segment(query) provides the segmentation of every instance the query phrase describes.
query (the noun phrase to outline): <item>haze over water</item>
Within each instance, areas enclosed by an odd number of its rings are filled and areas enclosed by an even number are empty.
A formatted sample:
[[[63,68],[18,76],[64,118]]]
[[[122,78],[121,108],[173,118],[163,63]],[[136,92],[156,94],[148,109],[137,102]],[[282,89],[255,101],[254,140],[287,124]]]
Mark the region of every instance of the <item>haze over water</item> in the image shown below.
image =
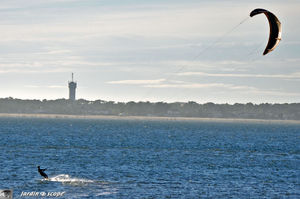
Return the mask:
[[[30,191],[45,192],[66,192],[62,198],[231,198],[300,198],[300,174],[299,170],[300,160],[300,124],[240,122],[178,121],[122,120],[95,119],[91,120],[75,119],[2,118],[0,120],[0,145],[1,149],[0,174],[0,189],[13,189],[15,198],[27,198],[20,196],[22,192]],[[49,181],[44,181],[37,171],[37,164],[46,169],[46,173],[51,177]]]

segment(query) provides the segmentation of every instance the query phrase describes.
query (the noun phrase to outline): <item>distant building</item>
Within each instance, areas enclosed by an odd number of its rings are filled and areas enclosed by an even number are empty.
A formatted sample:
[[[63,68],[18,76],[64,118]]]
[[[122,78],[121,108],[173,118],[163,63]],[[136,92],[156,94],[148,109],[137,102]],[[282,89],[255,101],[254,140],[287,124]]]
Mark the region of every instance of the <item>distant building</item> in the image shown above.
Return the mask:
[[[76,92],[77,82],[74,82],[73,77],[73,72],[72,74],[72,79],[71,83],[70,81],[68,82],[69,90],[69,100],[71,101],[75,101]]]

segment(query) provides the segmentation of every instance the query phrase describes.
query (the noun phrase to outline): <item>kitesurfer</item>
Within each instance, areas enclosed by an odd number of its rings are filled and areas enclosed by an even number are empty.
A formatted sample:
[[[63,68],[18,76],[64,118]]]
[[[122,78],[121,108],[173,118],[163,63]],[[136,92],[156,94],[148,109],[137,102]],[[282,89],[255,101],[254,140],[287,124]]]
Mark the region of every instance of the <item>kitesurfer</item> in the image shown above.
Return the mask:
[[[48,177],[46,173],[44,171],[47,169],[41,169],[40,166],[37,166],[39,174],[42,176],[46,179],[48,179]]]

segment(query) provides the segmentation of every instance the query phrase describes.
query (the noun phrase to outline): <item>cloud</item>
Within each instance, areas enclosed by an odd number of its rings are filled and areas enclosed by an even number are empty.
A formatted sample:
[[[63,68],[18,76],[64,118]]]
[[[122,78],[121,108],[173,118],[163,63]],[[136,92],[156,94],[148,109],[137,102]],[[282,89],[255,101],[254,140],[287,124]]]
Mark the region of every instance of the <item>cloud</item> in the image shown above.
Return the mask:
[[[299,66],[298,46],[290,44],[299,44],[297,20],[300,16],[298,9],[300,3],[295,1],[267,0],[262,3],[258,0],[254,0],[250,2],[234,0],[222,2],[216,0],[196,1],[198,0],[185,1],[175,0],[157,1],[88,0],[83,2],[79,0],[55,0],[51,1],[37,0],[27,0],[25,5],[22,0],[12,0],[1,3],[0,8],[1,29],[0,34],[1,42],[0,73],[35,73],[30,75],[23,75],[24,81],[31,83],[30,78],[34,76],[37,87],[50,88],[59,88],[59,86],[45,86],[38,83],[48,84],[43,75],[50,72],[60,73],[69,72],[81,73],[81,82],[89,82],[89,90],[102,90],[103,95],[113,95],[107,85],[133,85],[132,89],[148,90],[145,88],[153,88],[163,95],[168,92],[166,88],[172,88],[176,93],[180,89],[190,89],[190,95],[185,95],[187,99],[195,93],[193,89],[201,89],[205,95],[212,95],[216,92],[228,92],[228,97],[234,98],[234,94],[250,92],[260,100],[263,92],[280,95],[280,91],[271,91],[257,89],[280,85],[284,91],[296,91],[294,84],[296,80],[300,79]],[[262,16],[253,19],[248,16],[254,4],[266,7],[278,15],[283,24],[284,32],[283,39],[275,52],[265,57],[259,57],[265,45],[259,46],[261,42],[267,43],[268,26],[266,18]],[[2,79],[2,84],[18,84],[20,89],[25,83],[11,78],[12,82]],[[115,88],[120,97],[128,97],[121,94],[122,86]],[[2,77],[22,76],[17,74],[1,74]],[[94,81],[106,81],[102,88]],[[250,18],[245,23],[235,26],[246,17]],[[218,79],[211,83],[201,82],[208,79]],[[117,79],[126,73],[128,80]],[[284,84],[278,79],[287,79],[291,81]],[[139,95],[139,91],[133,92],[125,95]],[[238,78],[261,78],[243,80]],[[194,78],[198,76],[215,78]],[[129,79],[136,76],[143,79]],[[186,81],[175,81],[169,79],[184,80]]]
[[[179,83],[177,82],[176,84],[170,83],[165,84],[149,85],[145,85],[142,87],[153,88],[176,88],[195,89],[207,89],[217,88],[235,90],[252,90],[256,89],[254,87],[244,86],[239,86],[231,84],[217,83],[182,83],[184,82]]]
[[[216,77],[231,77],[250,78],[270,78],[287,79],[299,79],[300,77],[300,73],[284,74],[247,74],[223,73],[214,73],[196,72],[184,72],[176,74],[179,76],[197,76]]]
[[[284,96],[282,97],[289,96],[293,97],[296,96],[300,96],[300,93],[294,92],[290,92],[277,90],[273,90],[257,89],[253,89],[244,94],[249,94],[249,93],[257,95],[261,95],[274,96]]]
[[[47,86],[47,88],[54,88],[54,89],[59,88],[62,89],[60,88],[65,89],[66,89],[66,88],[65,84],[64,86],[58,85],[49,85],[51,86]]]
[[[29,88],[38,89],[43,88],[58,89],[66,89],[66,88],[65,84],[64,86],[60,85],[50,85],[44,86],[30,85],[24,85],[25,88]]]
[[[45,52],[39,52],[35,54],[42,55],[49,55],[64,54],[73,52],[70,50],[65,50],[61,49],[62,50],[53,50]]]
[[[241,85],[221,83],[197,83],[181,81],[177,81],[162,79],[155,80],[125,80],[106,82],[110,84],[131,85],[137,85],[140,87],[146,88],[169,89],[167,88],[174,89],[207,89],[215,94],[219,93],[223,93],[225,92],[246,95],[252,94],[250,95],[278,96],[292,96],[290,97],[300,96],[300,93],[294,92],[290,92],[282,90],[276,89],[263,89],[256,87],[245,85]]]
[[[137,85],[152,84],[159,84],[165,81],[165,79],[156,79],[152,80],[127,80],[111,81],[105,83],[110,84],[118,84],[133,85]]]
[[[86,35],[97,37],[110,36],[137,35],[147,37],[155,37],[159,36],[184,38],[208,36],[220,36],[219,30],[229,30],[232,24],[239,21],[239,18],[228,12],[221,7],[217,7],[213,4],[208,4],[204,6],[200,3],[160,3],[144,5],[137,3],[133,6],[119,6],[115,5],[97,6],[96,10],[91,3],[86,3],[86,9],[81,9],[71,5],[78,5],[70,3],[70,7],[67,11],[63,9],[58,10],[59,4],[50,6],[49,3],[41,3],[44,1],[32,1],[33,5],[37,5],[41,7],[42,11],[36,7],[28,7],[24,10],[18,11],[18,9],[8,12],[10,22],[7,18],[6,26],[2,26],[6,33],[1,35],[2,40],[44,41],[73,41],[85,39]],[[228,20],[224,23],[220,24],[220,16],[223,12],[225,18],[233,19],[232,21]],[[53,11],[54,7],[58,9],[54,13]],[[25,11],[26,15],[21,18]],[[232,8],[238,10],[240,8]],[[217,15],[214,13],[221,13]]]
[[[181,84],[173,84],[171,83],[167,84],[147,85],[143,85],[143,87],[152,88],[161,88],[165,89],[165,88],[186,89],[209,89],[214,95],[216,94],[227,93],[231,93],[233,96],[238,95],[250,96],[248,95],[257,96],[270,96],[283,97],[287,96],[292,97],[296,97],[300,96],[300,93],[294,92],[290,92],[282,90],[270,89],[271,90],[265,89],[263,89],[255,87],[242,85],[227,84],[221,83],[203,83],[205,84],[197,83],[185,83],[181,82]]]
[[[156,79],[154,80],[128,80],[110,81],[105,83],[109,84],[130,85],[138,85],[142,87],[149,88],[187,88],[191,89],[206,88],[222,88],[234,90],[255,90],[255,88],[254,87],[244,86],[235,85],[231,84],[217,83],[192,83],[183,81],[173,80],[160,79]]]

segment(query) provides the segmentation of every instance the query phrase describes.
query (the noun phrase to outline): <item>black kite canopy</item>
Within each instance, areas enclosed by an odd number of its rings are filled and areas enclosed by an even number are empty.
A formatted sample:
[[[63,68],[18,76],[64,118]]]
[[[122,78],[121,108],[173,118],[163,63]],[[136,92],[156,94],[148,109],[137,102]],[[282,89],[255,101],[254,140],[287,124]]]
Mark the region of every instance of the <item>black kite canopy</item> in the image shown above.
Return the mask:
[[[269,22],[270,29],[269,40],[263,55],[265,55],[274,50],[279,43],[281,39],[281,24],[277,17],[272,13],[267,10],[259,8],[254,10],[250,13],[251,18],[252,17],[258,14],[265,14]]]

